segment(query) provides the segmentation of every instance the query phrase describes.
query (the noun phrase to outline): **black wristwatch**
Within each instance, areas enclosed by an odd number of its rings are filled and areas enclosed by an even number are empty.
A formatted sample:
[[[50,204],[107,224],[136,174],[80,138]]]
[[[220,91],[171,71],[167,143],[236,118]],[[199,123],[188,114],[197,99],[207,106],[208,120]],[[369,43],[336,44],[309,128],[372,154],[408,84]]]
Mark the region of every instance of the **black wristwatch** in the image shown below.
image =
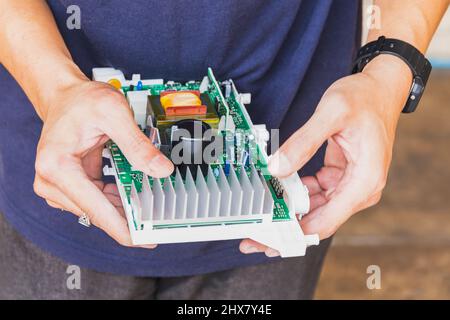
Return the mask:
[[[391,39],[381,36],[375,41],[369,43],[362,47],[358,52],[357,57],[354,63],[352,73],[356,73],[361,72],[364,68],[372,59],[381,54],[391,54],[400,58],[408,65],[412,72],[413,76],[413,80],[408,99],[402,113],[410,113],[415,111],[420,100],[429,77],[432,67],[430,63],[420,51],[408,43],[397,39]]]

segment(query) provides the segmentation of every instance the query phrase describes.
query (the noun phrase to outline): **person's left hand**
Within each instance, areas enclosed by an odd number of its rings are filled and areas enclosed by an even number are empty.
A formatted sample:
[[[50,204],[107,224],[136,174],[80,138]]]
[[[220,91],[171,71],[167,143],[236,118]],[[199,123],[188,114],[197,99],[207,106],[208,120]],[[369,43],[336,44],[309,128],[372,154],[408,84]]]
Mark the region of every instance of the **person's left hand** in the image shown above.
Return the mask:
[[[391,160],[396,128],[399,116],[405,103],[411,81],[411,72],[404,62],[394,56],[382,55],[371,61],[362,72],[337,80],[324,94],[314,114],[308,122],[291,136],[271,158],[269,162],[269,170],[274,176],[285,177],[300,169],[316,152],[323,143],[327,142],[324,166],[315,176],[302,178],[303,183],[308,187],[310,194],[310,213],[303,217],[300,224],[305,234],[319,234],[321,240],[332,236],[341,225],[357,212],[374,205],[379,201],[386,181]],[[244,239],[240,245],[240,250],[244,253],[264,252],[269,257],[280,255],[276,250],[249,239]]]

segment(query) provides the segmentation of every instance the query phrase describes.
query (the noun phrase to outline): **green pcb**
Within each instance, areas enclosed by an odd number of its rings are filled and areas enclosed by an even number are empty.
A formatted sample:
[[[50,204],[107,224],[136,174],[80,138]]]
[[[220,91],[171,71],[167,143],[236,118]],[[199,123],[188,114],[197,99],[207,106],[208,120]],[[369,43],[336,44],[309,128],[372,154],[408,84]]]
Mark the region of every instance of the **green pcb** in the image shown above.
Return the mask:
[[[225,116],[229,115],[233,120],[236,131],[240,131],[241,134],[247,138],[245,143],[250,155],[250,161],[265,180],[274,200],[274,205],[273,220],[277,221],[290,220],[289,210],[284,200],[275,189],[272,183],[272,177],[268,171],[265,157],[259,147],[254,140],[250,139],[253,135],[251,130],[251,126],[248,122],[243,110],[244,106],[239,101],[234,90],[232,90],[226,99],[222,93],[221,89],[210,68],[208,68],[208,75],[210,82],[207,93],[212,101],[216,102],[217,113],[221,116]],[[139,171],[133,170],[131,165],[115,143],[111,141],[108,146],[121,184],[124,186],[128,199],[130,202],[131,187],[133,182],[139,194],[142,189],[143,173]],[[200,82],[196,81],[192,81],[185,84],[177,83],[150,85],[146,85],[142,86],[141,90],[149,90],[151,95],[158,95],[162,92],[168,90],[199,90]],[[210,167],[223,166],[228,161],[226,152]],[[250,175],[250,166],[236,162],[232,162],[237,171],[238,175],[243,165],[245,170]],[[135,89],[130,87],[121,87],[125,94],[129,91]],[[219,132],[220,136],[224,137],[229,133],[225,130]],[[177,224],[170,227],[180,227],[187,226]],[[149,180],[152,185],[153,180],[150,176]],[[170,177],[173,183],[174,178]],[[254,222],[252,219],[247,222]],[[169,227],[167,226],[158,226],[161,227]],[[234,223],[229,221],[226,223]]]

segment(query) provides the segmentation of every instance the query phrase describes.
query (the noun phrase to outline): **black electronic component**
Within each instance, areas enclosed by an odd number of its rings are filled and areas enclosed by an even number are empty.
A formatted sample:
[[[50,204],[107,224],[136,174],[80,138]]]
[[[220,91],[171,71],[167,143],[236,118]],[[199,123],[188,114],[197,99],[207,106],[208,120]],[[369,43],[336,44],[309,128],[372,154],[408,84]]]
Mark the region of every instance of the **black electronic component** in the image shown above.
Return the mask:
[[[283,187],[282,187],[280,182],[276,177],[272,177],[270,180],[270,183],[272,187],[275,192],[277,198],[279,199],[283,198]]]

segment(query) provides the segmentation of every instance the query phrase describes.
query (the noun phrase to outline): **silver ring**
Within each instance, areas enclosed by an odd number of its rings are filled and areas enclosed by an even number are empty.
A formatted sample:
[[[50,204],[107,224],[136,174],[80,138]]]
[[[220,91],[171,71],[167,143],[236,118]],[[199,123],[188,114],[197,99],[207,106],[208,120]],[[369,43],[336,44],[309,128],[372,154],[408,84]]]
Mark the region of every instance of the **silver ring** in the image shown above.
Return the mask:
[[[78,223],[79,223],[84,226],[86,227],[90,227],[91,225],[89,218],[84,212],[80,217],[79,216]]]

